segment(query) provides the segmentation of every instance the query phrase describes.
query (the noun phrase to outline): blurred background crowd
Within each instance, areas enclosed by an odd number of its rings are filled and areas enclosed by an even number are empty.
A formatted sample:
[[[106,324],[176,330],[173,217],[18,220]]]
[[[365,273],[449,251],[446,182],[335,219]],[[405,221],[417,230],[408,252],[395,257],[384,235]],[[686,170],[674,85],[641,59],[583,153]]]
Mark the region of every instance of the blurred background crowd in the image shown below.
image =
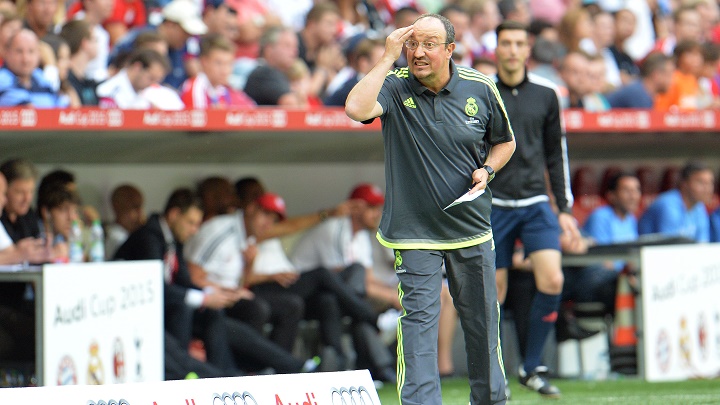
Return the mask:
[[[125,109],[244,108],[267,105],[295,108],[344,105],[346,95],[359,78],[369,71],[383,53],[385,36],[395,28],[410,25],[422,12],[437,12],[451,19],[457,33],[455,62],[494,74],[495,27],[504,20],[516,20],[530,27],[532,48],[529,71],[554,81],[560,88],[563,106],[601,112],[613,108],[653,108],[661,111],[715,108],[719,107],[720,11],[717,0],[219,0],[5,0],[0,3],[0,106],[32,105],[39,108],[94,106]]]

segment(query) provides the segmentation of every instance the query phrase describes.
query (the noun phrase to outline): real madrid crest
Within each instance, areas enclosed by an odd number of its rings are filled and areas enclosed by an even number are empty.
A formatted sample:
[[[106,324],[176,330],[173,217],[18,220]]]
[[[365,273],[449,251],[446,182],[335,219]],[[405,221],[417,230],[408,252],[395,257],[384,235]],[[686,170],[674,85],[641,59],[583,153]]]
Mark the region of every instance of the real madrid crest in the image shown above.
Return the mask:
[[[465,112],[468,116],[472,116],[471,117],[476,115],[478,111],[478,105],[476,104],[476,100],[471,97],[467,99],[467,103],[465,106]]]

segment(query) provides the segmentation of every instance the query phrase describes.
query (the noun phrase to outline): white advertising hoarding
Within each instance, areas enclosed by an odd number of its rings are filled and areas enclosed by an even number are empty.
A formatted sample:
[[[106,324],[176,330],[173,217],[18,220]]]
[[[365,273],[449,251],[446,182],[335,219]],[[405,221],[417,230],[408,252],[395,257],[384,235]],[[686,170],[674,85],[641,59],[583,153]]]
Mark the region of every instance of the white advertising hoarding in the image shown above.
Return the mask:
[[[99,386],[73,386],[6,389],[0,390],[0,404],[53,404],[60,403],[68,405],[381,405],[379,398],[369,372],[364,370],[342,372],[293,374],[171,381],[152,383],[122,384]]]
[[[642,305],[645,377],[648,381],[668,381],[698,378],[716,378],[720,373],[720,244],[701,244],[657,247],[646,247],[641,250]]]
[[[163,381],[164,377],[163,298],[162,266],[160,261],[129,261],[124,262],[90,263],[47,265],[43,267],[43,324],[44,330],[43,351],[44,385],[97,385],[136,382]]]

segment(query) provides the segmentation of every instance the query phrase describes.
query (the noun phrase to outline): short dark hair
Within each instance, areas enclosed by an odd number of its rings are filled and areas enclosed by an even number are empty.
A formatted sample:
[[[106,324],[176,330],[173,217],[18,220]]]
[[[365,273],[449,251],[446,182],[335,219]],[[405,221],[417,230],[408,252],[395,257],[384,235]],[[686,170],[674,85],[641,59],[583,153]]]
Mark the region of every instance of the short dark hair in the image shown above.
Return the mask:
[[[132,52],[128,57],[125,66],[130,66],[139,62],[143,69],[147,69],[154,64],[160,64],[166,72],[170,72],[170,65],[167,57],[154,50],[148,49],[140,49]]]
[[[122,184],[114,189],[110,198],[112,208],[116,213],[123,212],[142,207],[144,200],[143,194],[136,186],[129,184]]]
[[[67,185],[71,183],[75,183],[75,175],[68,171],[61,169],[57,169],[50,172],[43,176],[39,184],[38,189],[38,201],[40,200],[40,196],[47,190],[57,187],[67,188]]]
[[[681,169],[680,176],[680,181],[686,181],[693,175],[698,172],[711,171],[710,167],[704,163],[699,161],[690,161]]]
[[[650,76],[655,72],[663,68],[663,67],[668,61],[672,61],[672,58],[660,51],[654,51],[647,55],[640,66],[640,73],[641,77],[645,78]]]
[[[68,189],[64,186],[58,183],[54,183],[38,192],[38,208],[43,209],[44,208],[50,210],[59,207],[68,202],[78,205],[80,204],[80,199],[77,193]]]
[[[234,56],[235,50],[233,43],[225,37],[219,34],[212,33],[206,35],[202,37],[200,44],[200,56],[203,57],[209,55],[211,51],[216,50],[224,51],[230,53]]]
[[[29,179],[36,180],[38,177],[38,172],[35,166],[28,160],[20,158],[6,160],[0,167],[0,172],[2,172],[6,179],[8,185],[16,180],[25,180]]]
[[[677,62],[683,54],[689,53],[695,51],[702,53],[702,46],[700,42],[693,40],[681,40],[676,46],[673,52],[673,56]]]
[[[620,171],[609,178],[607,182],[605,192],[613,192],[617,191],[619,184],[620,180],[624,178],[638,178],[635,174],[628,172],[624,171]]]
[[[88,22],[83,20],[72,20],[63,25],[59,35],[68,43],[71,55],[75,55],[80,49],[83,40],[92,38],[92,33],[91,28]]]
[[[506,20],[499,24],[496,28],[496,36],[499,37],[501,32],[507,30],[520,30],[524,31],[529,34],[528,27],[522,23],[512,20]]]
[[[238,204],[240,209],[244,209],[251,203],[256,200],[265,193],[264,187],[258,178],[254,177],[245,177],[236,181],[235,186],[236,195],[238,199]]]
[[[202,202],[196,193],[188,188],[180,188],[173,191],[168,199],[163,213],[166,215],[173,209],[178,208],[181,213],[185,213],[192,208],[196,208],[203,210]]]
[[[445,29],[446,35],[446,43],[455,43],[455,31],[454,27],[450,21],[445,17],[439,14],[433,13],[426,13],[421,15],[415,20],[413,24],[414,24],[420,20],[426,18],[434,18],[440,20],[443,24]]]

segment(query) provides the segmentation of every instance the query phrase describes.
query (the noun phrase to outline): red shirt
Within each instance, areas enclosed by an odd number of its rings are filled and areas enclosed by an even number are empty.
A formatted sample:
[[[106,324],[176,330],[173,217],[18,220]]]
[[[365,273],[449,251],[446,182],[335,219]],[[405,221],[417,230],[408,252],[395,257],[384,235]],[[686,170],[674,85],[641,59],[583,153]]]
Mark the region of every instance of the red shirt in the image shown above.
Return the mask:
[[[254,108],[256,105],[254,101],[244,93],[225,86],[212,86],[204,73],[200,73],[194,78],[188,79],[183,85],[181,98],[187,108],[200,109],[205,109],[214,108],[218,109],[237,108]]]

